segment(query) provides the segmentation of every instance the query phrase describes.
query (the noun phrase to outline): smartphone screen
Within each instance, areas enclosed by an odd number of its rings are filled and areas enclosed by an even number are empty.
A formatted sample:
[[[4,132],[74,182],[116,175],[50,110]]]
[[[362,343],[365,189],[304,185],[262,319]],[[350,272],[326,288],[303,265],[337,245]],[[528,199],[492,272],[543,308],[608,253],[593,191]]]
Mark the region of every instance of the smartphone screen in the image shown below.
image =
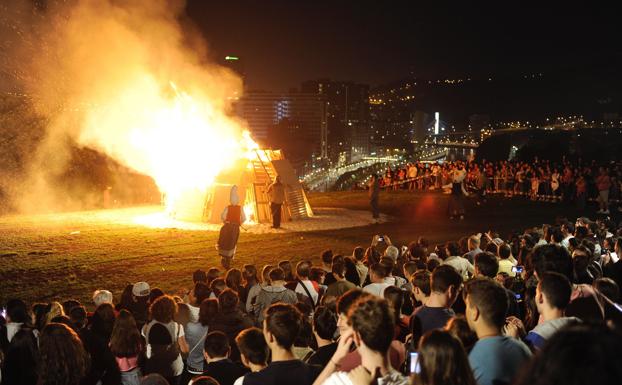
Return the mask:
[[[512,272],[517,273],[522,273],[523,271],[523,266],[513,266],[511,270]]]
[[[2,309],[0,313],[1,316],[6,320],[7,313],[6,308],[2,308]]]
[[[418,359],[418,352],[410,352],[409,354],[410,364],[409,366],[411,375],[412,374],[416,374],[420,373],[421,368]]]

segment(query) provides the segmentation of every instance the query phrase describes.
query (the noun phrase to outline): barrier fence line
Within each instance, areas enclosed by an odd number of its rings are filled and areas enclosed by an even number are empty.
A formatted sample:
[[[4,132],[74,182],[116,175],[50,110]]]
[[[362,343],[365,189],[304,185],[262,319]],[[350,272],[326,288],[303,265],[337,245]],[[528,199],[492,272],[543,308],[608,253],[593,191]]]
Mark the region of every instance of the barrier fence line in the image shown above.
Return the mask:
[[[530,197],[532,196],[540,200],[552,202],[559,202],[563,200],[563,195],[537,194],[532,194],[531,191],[519,191],[503,189],[495,189],[491,190],[485,189],[485,194],[505,194],[508,198],[516,196],[526,197]],[[419,176],[414,178],[409,178],[381,186],[381,188],[390,188],[407,184],[424,179],[432,179],[432,176]],[[590,197],[585,197],[586,202],[598,202],[598,198]],[[609,198],[608,203],[618,203],[622,202],[622,199],[613,199]],[[491,180],[506,180],[508,179],[495,177]],[[574,200],[576,200],[577,196],[573,196]],[[443,185],[441,181],[441,189]],[[434,187],[436,187],[435,183]]]

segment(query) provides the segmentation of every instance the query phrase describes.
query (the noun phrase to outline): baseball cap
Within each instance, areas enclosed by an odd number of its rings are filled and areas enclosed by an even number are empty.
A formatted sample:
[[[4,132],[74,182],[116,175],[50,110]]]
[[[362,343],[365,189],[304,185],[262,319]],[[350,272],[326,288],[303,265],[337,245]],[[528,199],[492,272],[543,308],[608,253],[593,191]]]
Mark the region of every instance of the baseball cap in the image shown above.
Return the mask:
[[[133,285],[132,293],[133,295],[138,297],[147,296],[150,294],[150,287],[148,283],[146,282],[138,282]]]

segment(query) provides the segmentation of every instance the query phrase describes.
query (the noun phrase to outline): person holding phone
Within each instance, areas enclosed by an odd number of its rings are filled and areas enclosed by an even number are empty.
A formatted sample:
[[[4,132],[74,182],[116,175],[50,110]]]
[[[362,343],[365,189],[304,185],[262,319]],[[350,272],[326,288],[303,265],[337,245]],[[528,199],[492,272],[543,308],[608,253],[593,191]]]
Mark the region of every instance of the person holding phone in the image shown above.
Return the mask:
[[[370,203],[372,214],[373,219],[378,222],[380,217],[379,208],[379,201],[380,185],[379,176],[376,174],[372,174],[369,181],[368,186],[368,194],[370,199]]]
[[[467,355],[461,342],[447,331],[437,330],[432,330],[423,336],[421,340],[418,353],[410,353],[415,355],[416,359],[411,356],[411,361],[409,367],[410,374],[415,376],[417,380],[414,383],[423,385],[434,384],[469,385],[476,385],[476,383],[468,359]]]

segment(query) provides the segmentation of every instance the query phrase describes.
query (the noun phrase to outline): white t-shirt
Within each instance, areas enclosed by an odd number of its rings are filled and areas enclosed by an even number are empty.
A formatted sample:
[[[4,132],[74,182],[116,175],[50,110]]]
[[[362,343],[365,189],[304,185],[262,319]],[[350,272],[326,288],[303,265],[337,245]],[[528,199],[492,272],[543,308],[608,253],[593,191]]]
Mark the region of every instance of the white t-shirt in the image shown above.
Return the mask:
[[[409,385],[409,379],[397,371],[391,368],[391,371],[384,376],[378,379],[377,385]],[[338,371],[340,372],[335,372],[324,381],[322,385],[354,385],[352,381],[348,378],[348,372]]]
[[[516,273],[512,272],[512,267],[516,265],[511,261],[508,259],[500,259],[499,262],[499,266],[498,273],[502,273],[502,272],[506,273],[511,277],[515,277]]]
[[[474,274],[474,267],[467,259],[460,256],[449,256],[442,264],[447,265],[454,267],[462,276],[464,281],[468,279],[468,273]]]
[[[405,285],[406,285],[407,281],[403,277],[397,276],[389,276],[391,277],[387,277],[384,279],[384,283],[401,288]]]
[[[387,287],[392,286],[392,285],[385,283],[371,283],[363,288],[363,291],[366,292],[370,293],[379,297],[383,298],[384,291]]]
[[[198,322],[199,318],[200,307],[196,307],[192,305],[188,304],[188,306],[190,313],[190,322]]]
[[[149,330],[155,323],[159,323],[167,328],[170,334],[173,341],[177,338],[185,336],[184,329],[181,325],[173,321],[167,324],[161,323],[156,321],[152,321],[145,325],[142,330],[142,334],[148,342],[148,334],[147,330]],[[174,375],[177,376],[182,375],[184,367],[183,359],[180,353],[177,358],[172,365],[174,371]],[[149,343],[148,343],[146,349],[146,354],[147,358],[151,358],[151,347]]]
[[[301,294],[307,296],[308,296],[307,293],[300,283],[301,282],[305,285],[308,291],[311,295],[313,302],[313,303],[317,304],[318,298],[318,294],[315,288],[310,280],[301,280],[297,285],[295,289],[296,294]]]
[[[14,336],[21,328],[23,324],[24,323],[17,323],[11,322],[6,324],[7,336],[8,342],[11,342]]]

